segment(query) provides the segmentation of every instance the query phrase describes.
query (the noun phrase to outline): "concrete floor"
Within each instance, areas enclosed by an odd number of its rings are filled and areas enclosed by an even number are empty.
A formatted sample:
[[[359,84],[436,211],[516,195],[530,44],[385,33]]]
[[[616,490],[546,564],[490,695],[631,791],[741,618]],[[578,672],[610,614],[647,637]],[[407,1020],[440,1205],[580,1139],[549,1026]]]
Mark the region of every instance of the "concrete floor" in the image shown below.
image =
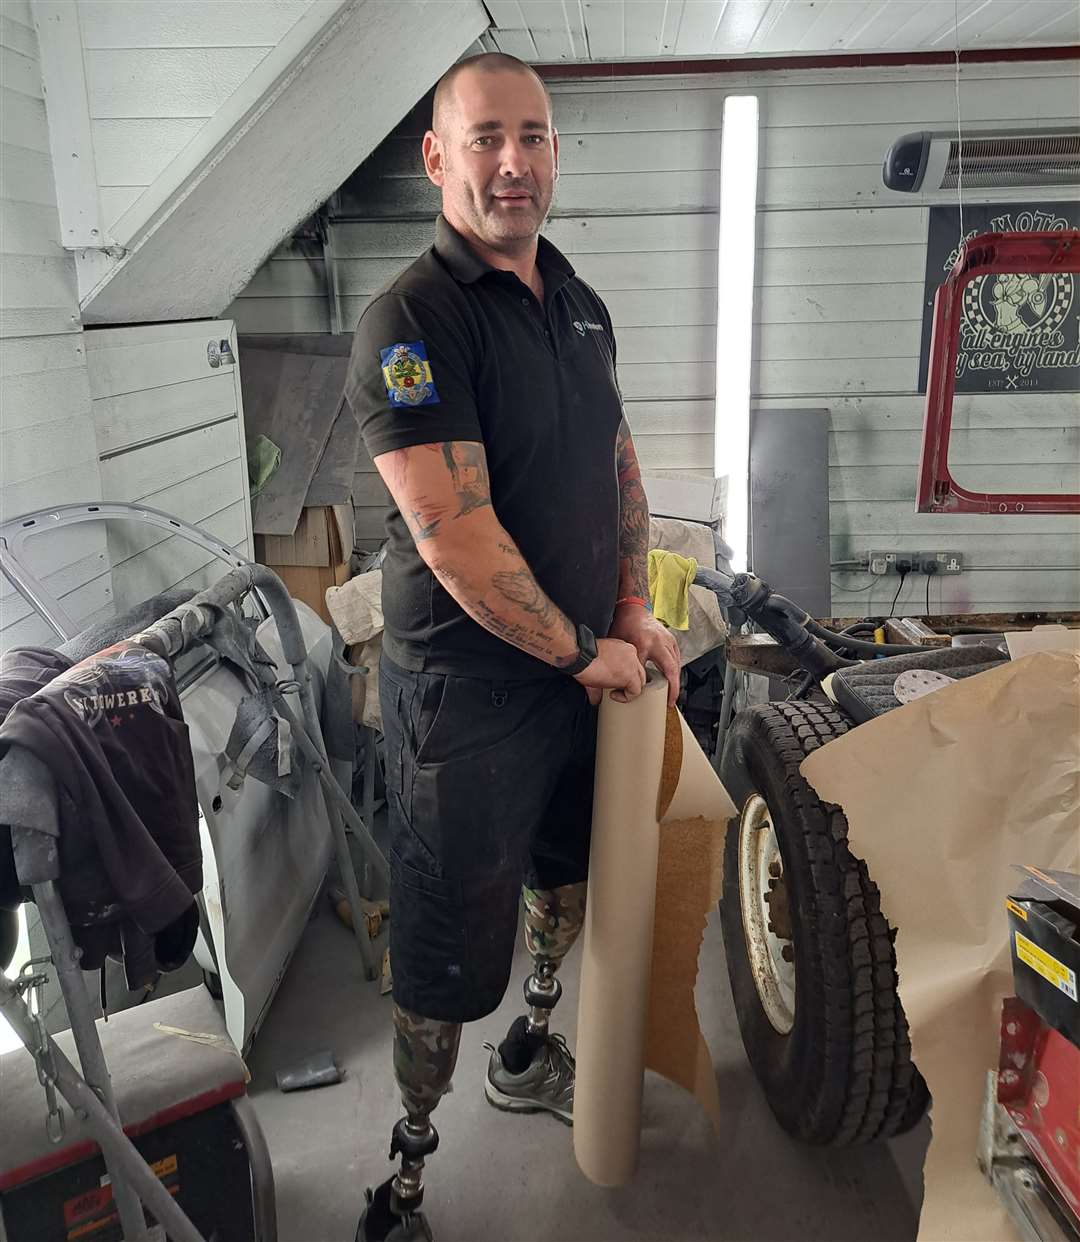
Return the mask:
[[[505,1115],[488,1106],[482,1092],[486,1040],[497,1042],[520,1010],[520,980],[527,974],[528,958],[521,947],[511,990],[498,1013],[465,1029],[453,1093],[443,1100],[435,1116],[443,1145],[428,1165],[426,1210],[438,1242],[613,1242],[621,1238],[656,1242],[905,1242],[914,1239],[928,1125],[891,1144],[845,1151],[812,1149],[790,1140],[775,1123],[749,1068],[737,1029],[716,915],[712,917],[703,949],[697,1002],[719,1081],[725,1128],[717,1138],[691,1098],[664,1080],[646,1075],[640,1171],[630,1187],[605,1191],[589,1184],[574,1163],[571,1130],[550,1117]],[[280,1242],[352,1242],[365,1186],[379,1183],[392,1171],[387,1156],[391,1128],[402,1112],[392,1077],[390,1000],[361,979],[353,941],[323,902],[319,904],[251,1053],[251,1092],[270,1146],[276,1176]],[[274,1086],[274,1070],[327,1047],[348,1074],[340,1085],[284,1096]],[[579,949],[561,971],[565,992],[553,1026],[575,1041]]]

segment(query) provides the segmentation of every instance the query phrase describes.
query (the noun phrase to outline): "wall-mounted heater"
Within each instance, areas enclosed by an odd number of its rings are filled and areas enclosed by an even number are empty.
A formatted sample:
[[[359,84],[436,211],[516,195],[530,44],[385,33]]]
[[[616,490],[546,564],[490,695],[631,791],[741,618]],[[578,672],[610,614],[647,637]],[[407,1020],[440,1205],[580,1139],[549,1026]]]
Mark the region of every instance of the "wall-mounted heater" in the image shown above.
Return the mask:
[[[961,143],[954,132],[919,131],[903,135],[890,146],[883,163],[883,180],[886,187],[894,191],[910,192],[956,189],[962,166],[963,189],[1007,187],[1080,185],[1080,133],[1072,129],[1044,129],[1036,132],[973,132],[964,135]]]

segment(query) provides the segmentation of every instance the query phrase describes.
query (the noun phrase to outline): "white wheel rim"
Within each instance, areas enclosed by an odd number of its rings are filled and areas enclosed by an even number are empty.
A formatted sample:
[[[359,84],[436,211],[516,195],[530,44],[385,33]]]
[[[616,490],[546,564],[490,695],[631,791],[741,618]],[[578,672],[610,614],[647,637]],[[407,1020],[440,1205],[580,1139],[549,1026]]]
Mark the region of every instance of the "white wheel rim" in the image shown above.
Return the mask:
[[[764,799],[756,794],[750,797],[743,809],[739,830],[739,895],[745,942],[752,973],[762,1006],[771,1025],[781,1035],[788,1035],[794,1026],[796,981],[795,964],[784,959],[783,952],[785,945],[793,955],[793,939],[780,937],[770,927],[772,916],[769,903],[770,881],[774,881],[773,891],[784,884],[783,865],[770,811]]]

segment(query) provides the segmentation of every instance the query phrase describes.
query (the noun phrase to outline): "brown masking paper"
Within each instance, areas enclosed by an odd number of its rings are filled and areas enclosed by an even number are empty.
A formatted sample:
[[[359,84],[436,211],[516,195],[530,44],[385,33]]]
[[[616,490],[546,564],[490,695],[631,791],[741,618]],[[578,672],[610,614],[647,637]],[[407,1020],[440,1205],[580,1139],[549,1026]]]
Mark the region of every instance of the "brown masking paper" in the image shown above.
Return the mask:
[[[932,1093],[932,1137],[924,1169],[925,1190],[919,1242],[1011,1242],[1019,1236],[976,1163],[976,1145],[987,1072],[997,1067],[1001,1000],[1013,992],[1004,900],[1015,882],[1014,864],[1077,871],[1080,861],[1080,656],[1065,652],[1035,654],[949,686],[853,730],[804,760],[801,771],[822,799],[842,806],[848,819],[851,850],[864,859],[881,892],[881,909],[895,929],[900,993],[910,1026],[914,1058]]]
[[[716,1122],[718,1099],[710,1055],[701,1034],[693,994],[705,921],[718,899],[724,831],[735,809],[685,722],[666,711],[666,682],[653,678],[637,701],[620,704],[606,695],[600,710],[588,900],[584,930],[576,1057],[574,1144],[579,1167],[594,1182],[603,1186],[621,1186],[632,1178],[638,1159],[644,1069],[649,1066],[692,1092]]]

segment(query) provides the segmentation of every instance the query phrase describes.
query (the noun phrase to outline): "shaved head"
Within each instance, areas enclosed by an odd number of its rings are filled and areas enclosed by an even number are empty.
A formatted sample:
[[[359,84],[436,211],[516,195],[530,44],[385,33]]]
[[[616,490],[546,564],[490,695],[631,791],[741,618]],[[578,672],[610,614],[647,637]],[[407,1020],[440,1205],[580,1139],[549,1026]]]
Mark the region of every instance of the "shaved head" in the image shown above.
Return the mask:
[[[532,68],[516,58],[498,52],[470,57],[453,66],[438,83],[433,100],[432,128],[423,137],[423,155],[427,176],[441,190],[443,213],[450,224],[490,261],[492,255],[520,258],[525,265],[536,250],[538,235],[551,205],[557,171],[558,137],[552,122],[551,101],[545,85]]]
[[[455,83],[464,73],[479,73],[513,72],[530,76],[542,88],[547,104],[549,121],[551,114],[551,100],[546,86],[541,78],[526,62],[504,53],[482,53],[463,59],[451,67],[437,83],[434,94],[432,110],[432,129],[436,134],[443,135],[457,106]]]

